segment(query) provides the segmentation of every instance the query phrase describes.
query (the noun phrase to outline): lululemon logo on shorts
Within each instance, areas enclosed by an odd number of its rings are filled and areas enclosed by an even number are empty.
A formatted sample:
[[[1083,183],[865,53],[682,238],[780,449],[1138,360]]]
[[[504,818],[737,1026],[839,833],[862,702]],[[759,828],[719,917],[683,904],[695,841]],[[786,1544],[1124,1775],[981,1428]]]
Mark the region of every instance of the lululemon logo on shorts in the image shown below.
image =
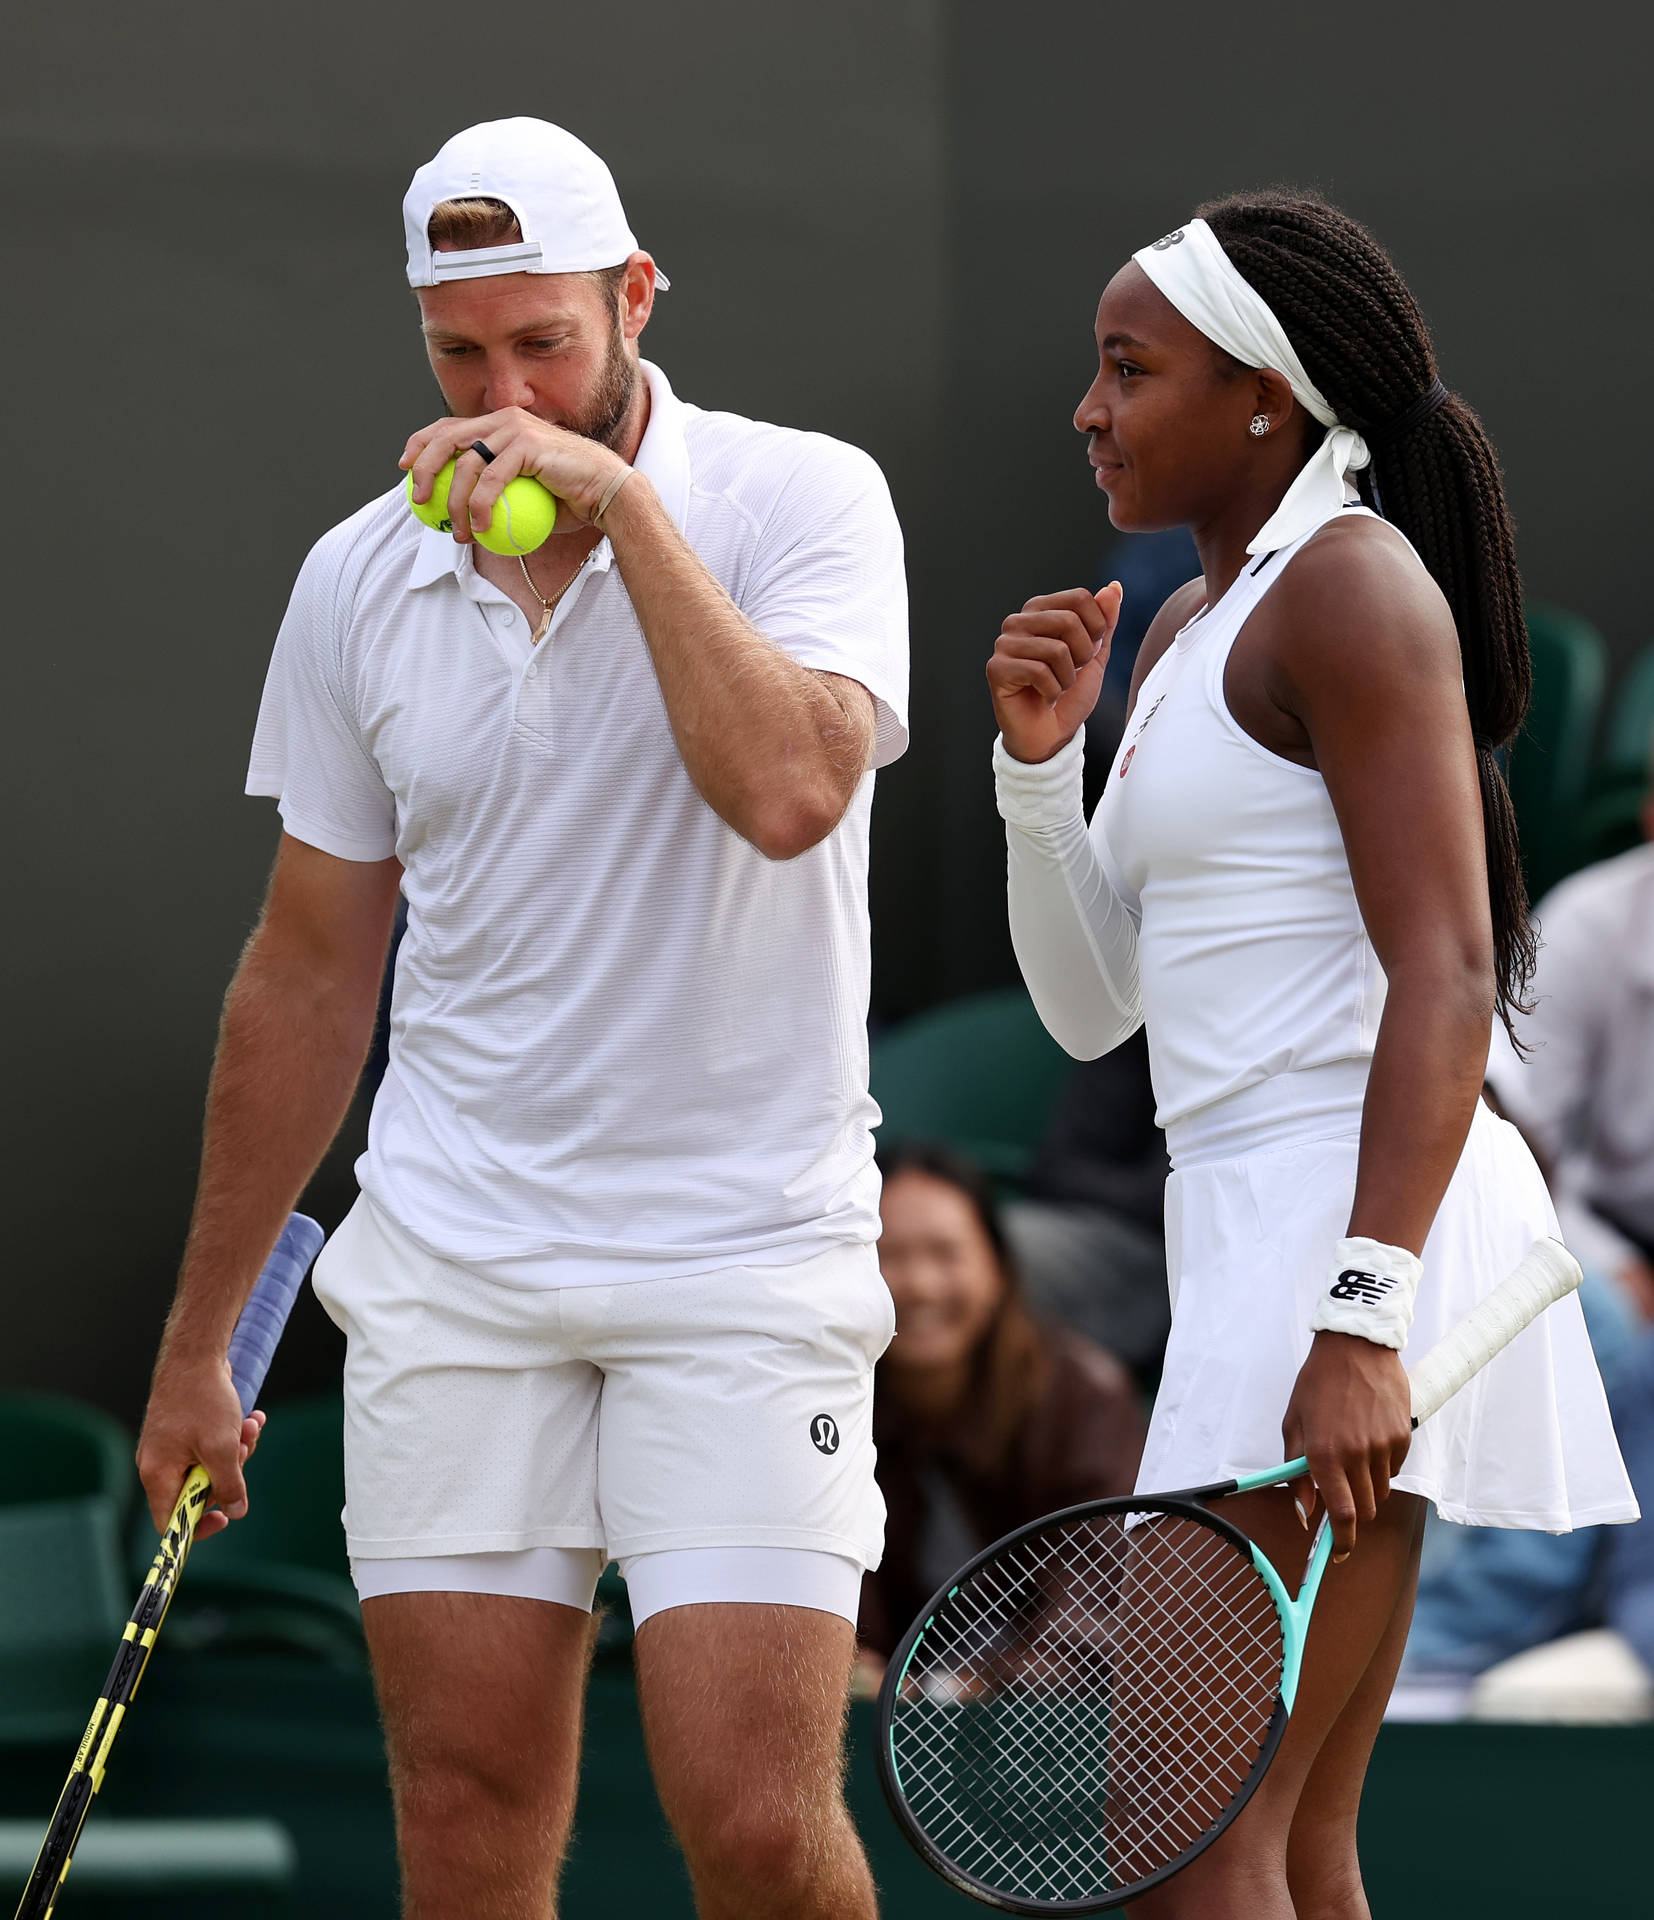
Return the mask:
[[[1151,250],[1164,251],[1185,240],[1185,230],[1177,229],[1153,243]]]
[[[840,1439],[839,1431],[833,1417],[824,1414],[813,1417],[810,1426],[810,1439],[817,1450],[825,1455],[832,1455],[838,1450]]]

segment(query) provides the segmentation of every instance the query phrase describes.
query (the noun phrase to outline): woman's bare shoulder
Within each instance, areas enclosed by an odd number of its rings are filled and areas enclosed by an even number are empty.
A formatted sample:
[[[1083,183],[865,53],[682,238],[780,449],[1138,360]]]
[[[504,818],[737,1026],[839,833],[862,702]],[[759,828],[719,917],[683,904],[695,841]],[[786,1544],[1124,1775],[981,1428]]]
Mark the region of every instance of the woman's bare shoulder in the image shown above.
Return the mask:
[[[1371,615],[1390,622],[1399,619],[1416,628],[1421,621],[1442,635],[1453,636],[1452,616],[1442,592],[1407,539],[1396,528],[1367,514],[1351,514],[1322,528],[1296,555],[1269,597],[1281,607],[1311,613],[1336,611],[1344,618]]]
[[[1459,636],[1446,597],[1405,538],[1396,529],[1368,515],[1351,515],[1324,528],[1298,552],[1261,606],[1273,654],[1292,681],[1307,685],[1331,674],[1354,699],[1397,678],[1460,681]]]

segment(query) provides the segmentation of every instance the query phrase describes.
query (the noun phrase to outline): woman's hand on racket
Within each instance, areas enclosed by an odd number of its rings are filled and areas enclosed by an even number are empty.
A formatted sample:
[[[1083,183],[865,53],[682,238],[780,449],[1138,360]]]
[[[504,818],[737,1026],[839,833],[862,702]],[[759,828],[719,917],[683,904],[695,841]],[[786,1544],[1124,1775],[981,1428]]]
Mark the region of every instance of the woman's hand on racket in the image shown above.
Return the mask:
[[[1347,1333],[1318,1332],[1294,1386],[1282,1427],[1286,1458],[1307,1457],[1311,1477],[1289,1483],[1307,1527],[1311,1522],[1317,1492],[1327,1513],[1333,1536],[1335,1565],[1355,1549],[1359,1524],[1373,1520],[1407,1454],[1411,1438],[1411,1397],[1407,1375],[1395,1350]]]
[[[1079,587],[1031,599],[1005,621],[986,671],[995,712],[1007,750],[1018,760],[1035,763],[1049,759],[1074,738],[1097,703],[1123,593],[1116,581],[1095,594]]]

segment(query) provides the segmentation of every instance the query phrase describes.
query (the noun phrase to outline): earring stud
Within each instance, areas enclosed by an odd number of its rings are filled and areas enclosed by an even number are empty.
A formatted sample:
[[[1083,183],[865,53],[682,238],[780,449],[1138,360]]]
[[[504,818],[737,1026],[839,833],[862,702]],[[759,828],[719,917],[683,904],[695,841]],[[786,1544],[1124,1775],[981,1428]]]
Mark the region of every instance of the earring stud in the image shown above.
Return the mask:
[[[1260,413],[1253,417],[1248,428],[1252,436],[1261,438],[1271,430],[1271,423],[1267,415]]]

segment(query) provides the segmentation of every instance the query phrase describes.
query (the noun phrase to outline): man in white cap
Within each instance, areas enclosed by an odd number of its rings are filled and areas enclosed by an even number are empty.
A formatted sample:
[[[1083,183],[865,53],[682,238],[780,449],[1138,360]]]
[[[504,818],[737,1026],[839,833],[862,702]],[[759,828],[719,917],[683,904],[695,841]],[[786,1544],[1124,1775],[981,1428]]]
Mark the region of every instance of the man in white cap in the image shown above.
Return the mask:
[[[322,538],[303,567],[266,682],[247,789],[277,798],[284,829],[266,908],[229,993],[212,1084],[199,1201],[139,1454],[151,1506],[163,1519],[189,1461],[205,1463],[225,1516],[245,1510],[241,1464],[258,1431],[240,1420],[223,1353],[262,1258],[343,1116],[366,1050],[399,886],[409,907],[392,1000],[390,1059],[358,1170],[363,1195],[317,1265],[316,1291],[346,1334],[346,1533],[387,1727],[408,1915],[473,1920],[550,1913],[573,1806],[594,1584],[610,1558],[627,1574],[650,1756],[705,1916],[871,1916],[875,1897],[838,1783],[859,1576],[880,1554],[884,1511],[872,1478],[871,1371],[893,1328],[872,1245],[879,1225],[867,1089],[867,834],[874,772],[905,746],[905,594],[899,531],[881,474],[867,455],[830,439],[687,406],[637,348],[663,275],[635,243],[606,166],[563,130],[521,118],[468,129],[417,172],[405,203],[409,271],[446,412],[406,443],[416,499],[455,455],[449,532],[420,527],[399,485]],[[476,545],[504,483],[537,477],[560,503],[552,537],[521,561]]]

